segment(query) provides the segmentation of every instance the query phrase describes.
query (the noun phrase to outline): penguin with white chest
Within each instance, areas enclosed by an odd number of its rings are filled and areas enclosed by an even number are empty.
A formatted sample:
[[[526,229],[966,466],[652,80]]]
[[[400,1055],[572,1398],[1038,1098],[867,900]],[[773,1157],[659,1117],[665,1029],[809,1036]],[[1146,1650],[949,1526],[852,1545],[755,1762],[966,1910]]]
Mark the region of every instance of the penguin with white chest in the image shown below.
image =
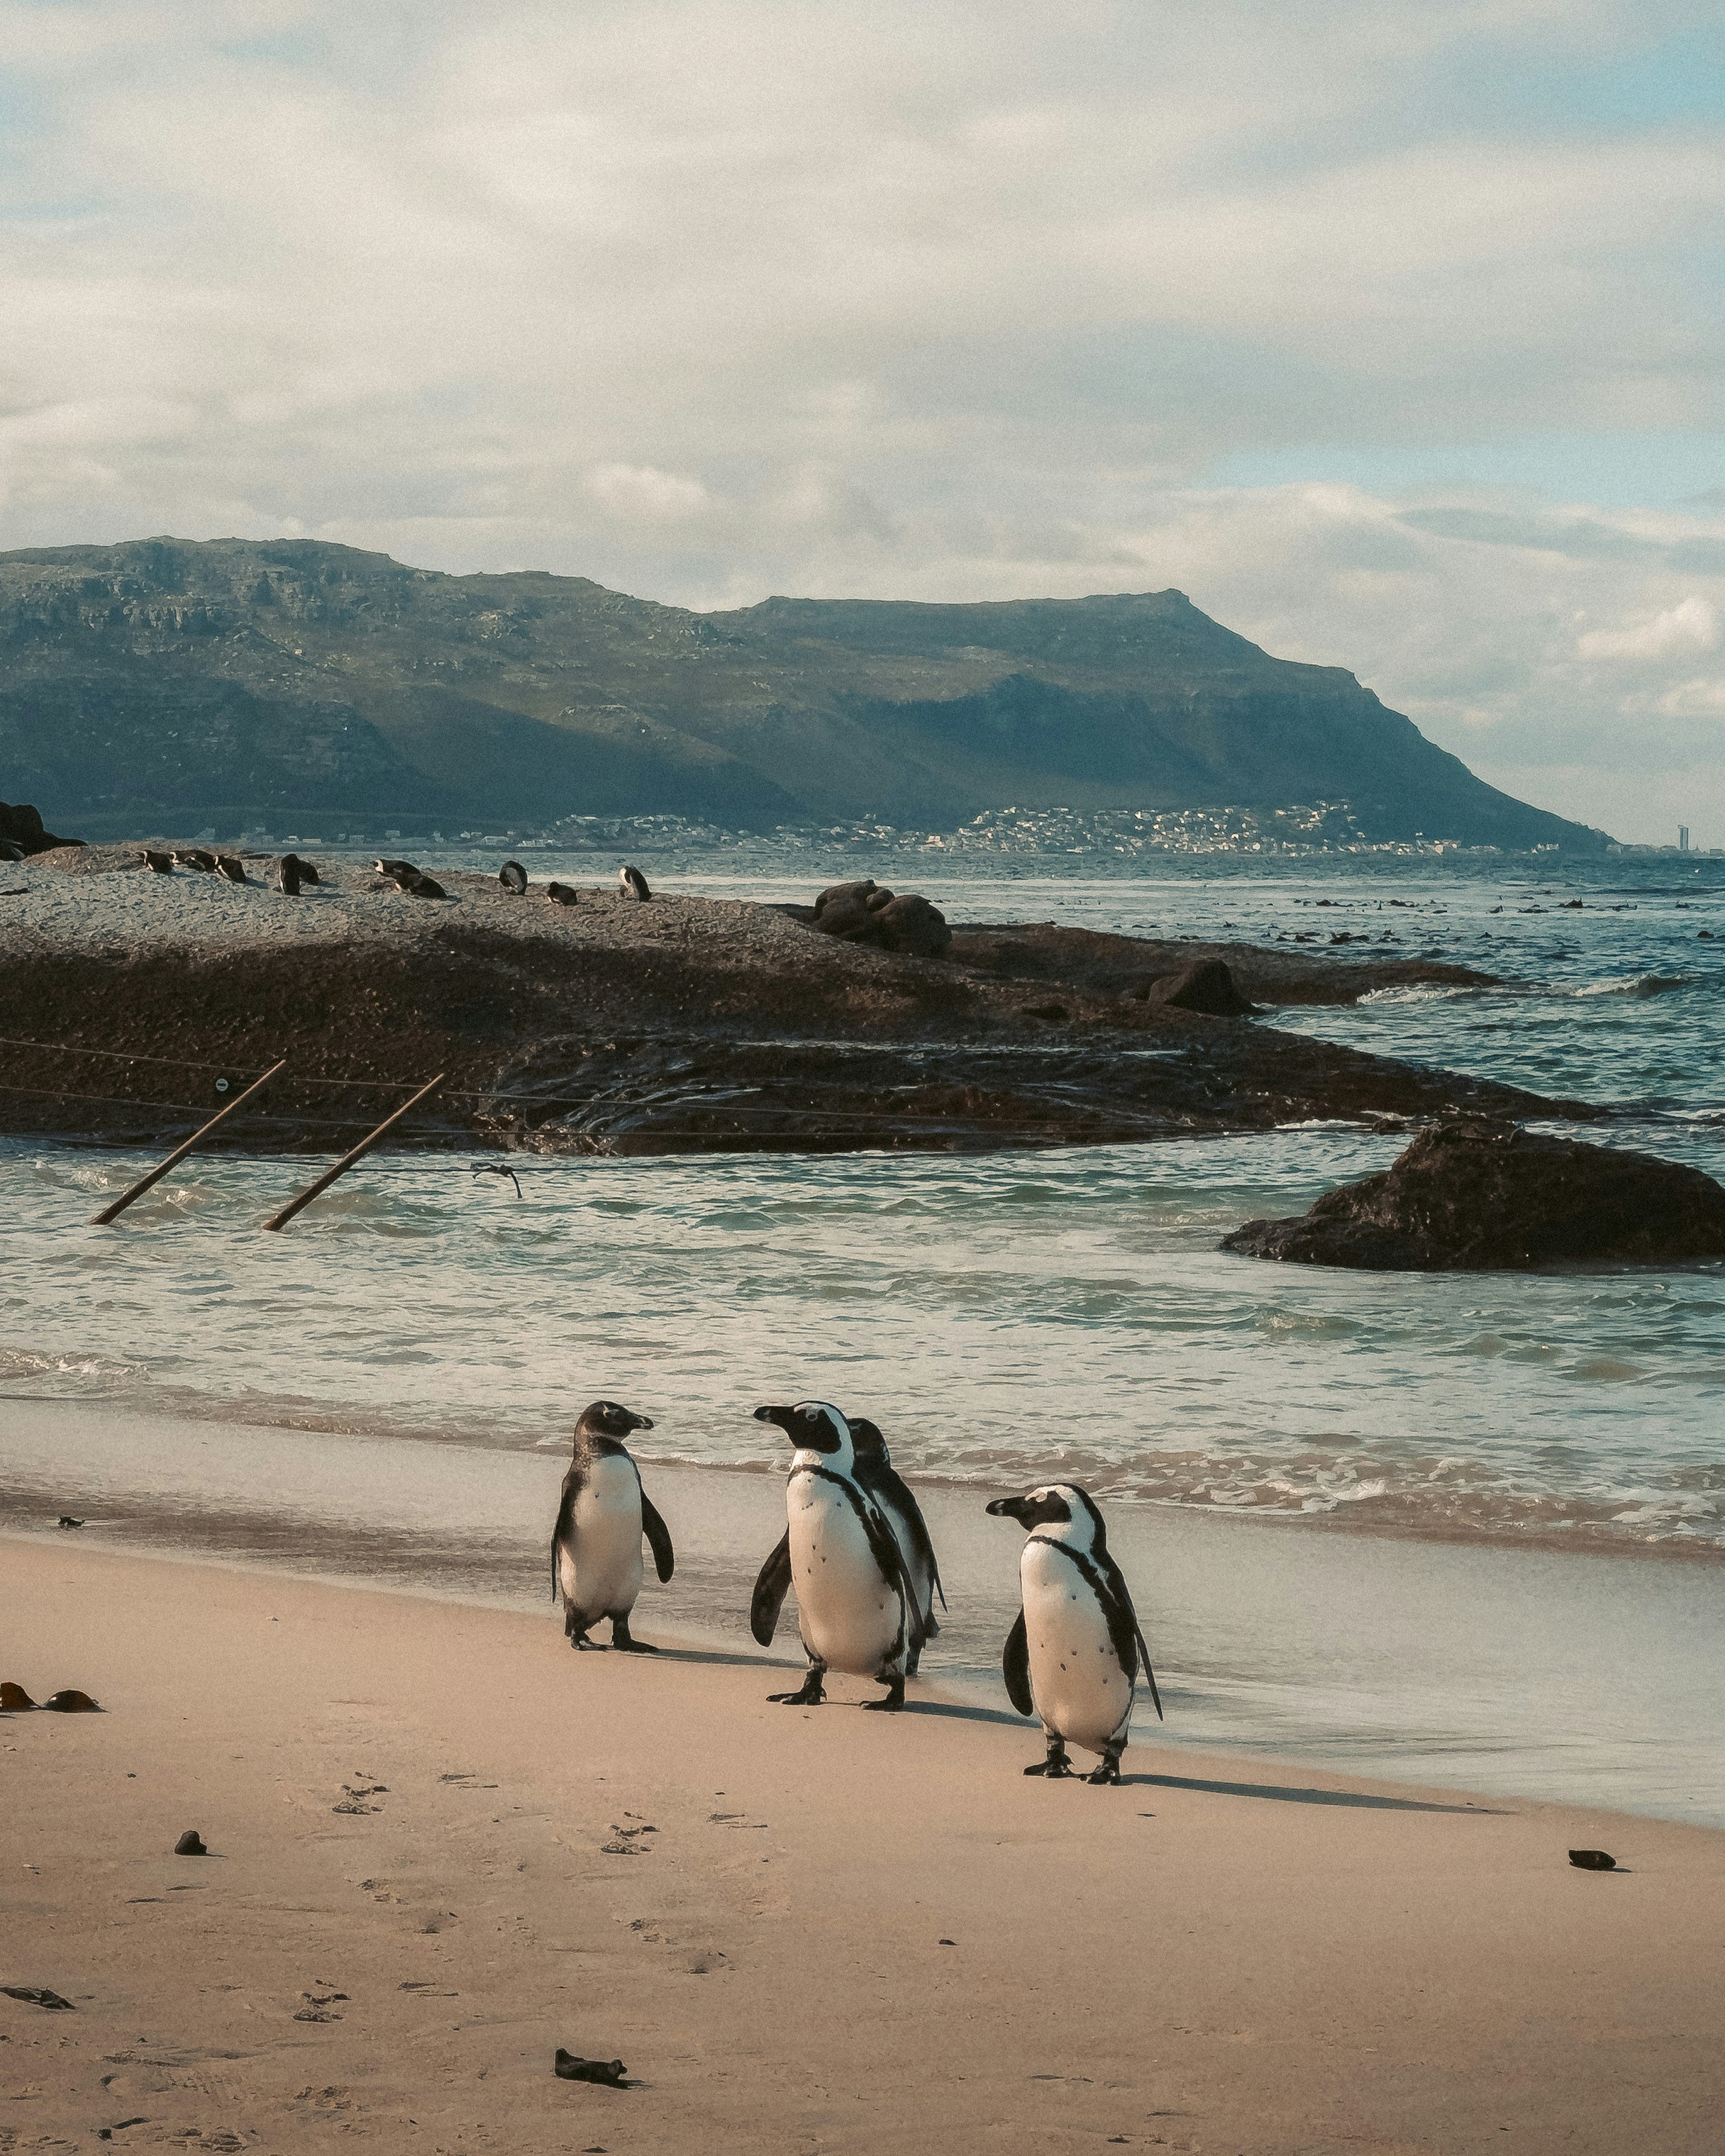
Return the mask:
[[[812,1706],[822,1703],[828,1671],[872,1676],[888,1688],[886,1697],[864,1704],[885,1712],[902,1709],[906,1678],[925,1637],[916,1594],[891,1522],[857,1477],[855,1448],[845,1417],[828,1403],[806,1402],[793,1406],[762,1406],[755,1418],[780,1426],[795,1447],[787,1485],[788,1535],[768,1560],[756,1584],[750,1615],[753,1635],[762,1646],[773,1641],[786,1592],[796,1585],[802,1641],[810,1665],[805,1683],[797,1692],[769,1696],[783,1703]]]
[[[602,1617],[610,1619],[613,1646],[627,1652],[651,1653],[657,1650],[631,1637],[629,1620],[644,1582],[643,1535],[652,1549],[659,1579],[670,1580],[675,1559],[666,1524],[644,1491],[639,1470],[624,1442],[632,1430],[653,1428],[652,1420],[611,1401],[600,1400],[585,1409],[574,1430],[572,1459],[564,1478],[552,1547],[552,1593],[562,1601],[566,1635],[577,1650],[598,1645],[588,1635]]]
[[[1101,1764],[1085,1779],[1096,1786],[1119,1783],[1141,1661],[1159,1721],[1163,1714],[1149,1656],[1123,1575],[1106,1547],[1105,1524],[1095,1501],[1079,1486],[1060,1482],[988,1503],[988,1514],[1015,1519],[1029,1531],[1021,1554],[1022,1610],[1006,1641],[1002,1666],[1009,1698],[1021,1715],[1040,1717],[1046,1741],[1045,1760],[1024,1769],[1026,1775],[1066,1778],[1073,1773],[1066,1743],[1100,1755]]]

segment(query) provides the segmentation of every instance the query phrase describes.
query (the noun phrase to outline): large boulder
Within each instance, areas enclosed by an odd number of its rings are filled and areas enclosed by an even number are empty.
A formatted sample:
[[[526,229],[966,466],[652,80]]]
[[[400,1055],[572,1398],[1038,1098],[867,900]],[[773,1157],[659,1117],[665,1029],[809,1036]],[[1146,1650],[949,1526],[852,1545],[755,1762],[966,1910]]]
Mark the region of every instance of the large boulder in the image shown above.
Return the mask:
[[[1380,1270],[1503,1270],[1574,1262],[1663,1264],[1725,1256],[1725,1188],[1699,1170],[1640,1154],[1543,1136],[1481,1117],[1461,1117],[1435,1125],[1419,1135],[1386,1172],[1324,1194],[1303,1217],[1250,1222],[1224,1240],[1222,1249],[1260,1258]]]
[[[942,957],[951,947],[952,932],[942,913],[924,897],[915,894],[896,895],[870,880],[828,887],[817,896],[812,925],[822,932],[875,948],[924,957]]]
[[[1253,1015],[1258,1008],[1241,993],[1225,961],[1211,959],[1196,962],[1175,973],[1152,979],[1132,990],[1133,999],[1209,1015],[1231,1017]]]
[[[80,844],[84,842],[57,836],[45,830],[40,813],[30,804],[9,805],[0,800],[0,857],[15,858],[26,857],[66,846]]]

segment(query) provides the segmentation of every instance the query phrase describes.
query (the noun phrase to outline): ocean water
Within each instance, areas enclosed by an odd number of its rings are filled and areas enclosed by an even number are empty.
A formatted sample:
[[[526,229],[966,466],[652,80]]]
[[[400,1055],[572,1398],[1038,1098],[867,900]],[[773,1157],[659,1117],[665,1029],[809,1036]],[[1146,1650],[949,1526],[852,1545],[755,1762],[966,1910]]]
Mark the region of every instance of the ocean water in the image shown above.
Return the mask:
[[[1246,1218],[1301,1211],[1324,1189],[1386,1166],[1402,1142],[1339,1124],[1266,1135],[1030,1154],[519,1160],[520,1193],[463,1155],[375,1157],[279,1236],[257,1224],[305,1176],[303,1159],[193,1158],[108,1229],[88,1216],[149,1163],[141,1154],[0,1139],[0,1498],[23,1526],[49,1503],[52,1476],[8,1445],[8,1402],[268,1428],[323,1476],[343,1443],[402,1445],[425,1463],[539,1455],[549,1477],[581,1405],[608,1394],[656,1418],[640,1455],[668,1469],[746,1471],[761,1491],[783,1455],[750,1410],[762,1399],[822,1397],[878,1421],[901,1468],[958,1503],[1057,1475],[1082,1481],[1123,1517],[1276,1522],[1276,1549],[1320,1551],[1337,1536],[1525,1549],[1577,1566],[1687,1558],[1704,1598],[1725,1548],[1725,1265],[1529,1275],[1384,1276],[1266,1265],[1221,1254],[1219,1237]],[[1536,874],[1528,865],[1178,863],[1151,873],[1095,863],[646,859],[649,876],[686,890],[785,899],[858,872],[928,892],[955,920],[1051,919],[1107,930],[1249,940],[1370,935],[1374,952],[1441,956],[1506,977],[1491,990],[1391,992],[1352,1008],[1283,1011],[1263,1023],[1611,1105],[1595,1135],[1725,1174],[1725,862],[1659,860]],[[1699,1769],[1657,1728],[1645,1738],[1666,1761],[1657,1794],[1620,1775],[1612,1800],[1686,1813]],[[1238,1640],[1195,1677],[1237,1701],[1258,1681]],[[89,1460],[59,1495],[80,1504],[116,1496]],[[531,873],[592,880],[590,861],[538,855]],[[1420,1721],[1420,1759],[1446,1757],[1437,1710]],[[1462,1750],[1516,1744],[1486,1714]],[[181,1526],[199,1504],[197,1472],[174,1481]],[[1297,1743],[1292,1699],[1273,1718],[1279,1743]],[[121,1494],[136,1516],[150,1480],[142,1469]],[[455,1498],[443,1527],[453,1549],[465,1532]],[[1346,1715],[1323,1721],[1334,1758]],[[490,865],[451,854],[426,865]]]

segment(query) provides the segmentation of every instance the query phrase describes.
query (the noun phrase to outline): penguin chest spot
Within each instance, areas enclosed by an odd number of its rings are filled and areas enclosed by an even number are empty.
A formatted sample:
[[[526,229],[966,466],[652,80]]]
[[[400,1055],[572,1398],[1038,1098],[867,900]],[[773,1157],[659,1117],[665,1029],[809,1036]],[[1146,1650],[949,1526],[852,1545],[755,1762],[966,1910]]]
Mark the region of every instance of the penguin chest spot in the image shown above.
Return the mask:
[[[1022,1572],[1029,1679],[1034,1704],[1044,1723],[1070,1742],[1096,1751],[1118,1731],[1129,1717],[1133,1691],[1114,1648],[1104,1610],[1090,1586],[1069,1560],[1052,1550],[1028,1549]]]
[[[569,1528],[558,1550],[558,1584],[566,1599],[588,1617],[631,1609],[643,1583],[641,1509],[639,1481],[631,1461],[613,1456],[595,1460],[572,1506]]]

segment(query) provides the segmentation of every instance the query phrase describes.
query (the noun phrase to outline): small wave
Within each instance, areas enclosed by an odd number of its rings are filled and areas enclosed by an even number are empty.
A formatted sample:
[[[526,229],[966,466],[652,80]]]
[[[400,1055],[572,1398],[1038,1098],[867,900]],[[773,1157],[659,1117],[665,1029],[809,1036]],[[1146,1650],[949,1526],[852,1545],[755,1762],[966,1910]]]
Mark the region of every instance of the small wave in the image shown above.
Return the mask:
[[[1558,991],[1583,1000],[1607,996],[1621,996],[1644,998],[1681,990],[1697,984],[1695,977],[1644,974],[1587,984],[1568,991]]]

